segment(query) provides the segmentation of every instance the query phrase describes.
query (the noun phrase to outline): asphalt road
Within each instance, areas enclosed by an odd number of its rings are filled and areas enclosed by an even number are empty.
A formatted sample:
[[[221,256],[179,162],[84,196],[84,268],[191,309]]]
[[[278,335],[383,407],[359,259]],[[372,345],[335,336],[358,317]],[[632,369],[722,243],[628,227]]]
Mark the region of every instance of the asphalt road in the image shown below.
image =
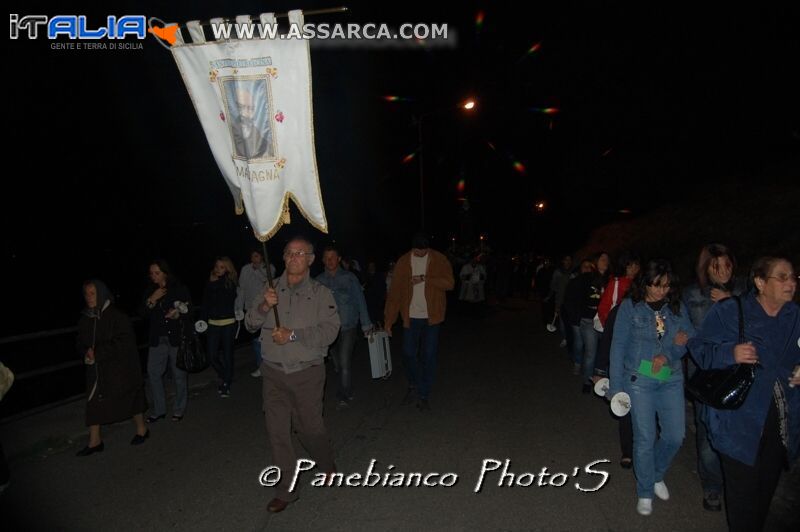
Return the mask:
[[[366,342],[359,343],[354,364],[356,399],[349,408],[336,410],[333,370],[328,367],[325,416],[340,472],[366,474],[372,460],[379,486],[314,487],[315,470],[299,475],[300,499],[281,514],[269,515],[265,509],[274,489],[259,485],[259,473],[270,463],[261,405],[261,382],[249,376],[250,351],[237,351],[237,376],[230,399],[219,398],[211,371],[190,377],[190,404],[183,422],[160,421],[151,427],[151,438],[139,448],[128,445],[134,431],[131,421],[104,428],[105,452],[86,458],[73,456],[86,442],[81,401],[0,425],[0,436],[12,467],[12,484],[0,497],[3,530],[542,530],[726,530],[725,515],[702,510],[702,491],[696,474],[693,426],[665,480],[673,497],[666,503],[656,499],[651,517],[637,515],[633,472],[620,468],[616,424],[603,400],[580,393],[580,378],[572,375],[566,352],[558,347],[558,339],[544,330],[534,304],[518,301],[492,309],[480,318],[451,313],[441,332],[439,369],[428,413],[400,403],[406,390],[398,333],[393,341],[394,375],[388,380],[371,380]],[[798,467],[785,476],[768,525],[770,530],[800,529],[797,507]],[[381,482],[416,472],[449,486],[380,486]],[[499,485],[507,461],[505,481],[524,485]],[[484,462],[490,470],[480,479]]]

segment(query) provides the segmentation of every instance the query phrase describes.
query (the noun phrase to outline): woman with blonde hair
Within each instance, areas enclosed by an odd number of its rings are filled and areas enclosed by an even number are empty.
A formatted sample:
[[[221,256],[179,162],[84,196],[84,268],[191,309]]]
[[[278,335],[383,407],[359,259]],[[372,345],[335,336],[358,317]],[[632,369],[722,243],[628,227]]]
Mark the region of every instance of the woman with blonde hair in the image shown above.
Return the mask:
[[[216,259],[204,291],[202,319],[208,322],[207,339],[208,351],[215,369],[221,381],[218,392],[222,397],[229,397],[231,384],[233,376],[233,350],[236,319],[236,309],[241,308],[241,299],[238,284],[238,275],[231,259],[223,256]]]

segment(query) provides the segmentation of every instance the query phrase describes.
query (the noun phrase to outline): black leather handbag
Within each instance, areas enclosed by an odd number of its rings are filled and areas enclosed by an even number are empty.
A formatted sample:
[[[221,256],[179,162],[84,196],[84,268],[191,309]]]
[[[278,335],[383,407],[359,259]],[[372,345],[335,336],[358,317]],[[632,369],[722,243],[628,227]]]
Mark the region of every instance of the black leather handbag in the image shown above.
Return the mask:
[[[176,358],[176,366],[180,369],[191,373],[195,373],[203,371],[209,367],[210,363],[208,355],[205,350],[199,337],[192,326],[191,327],[187,320],[181,320],[181,336]]]
[[[694,399],[716,409],[731,410],[739,408],[744,402],[755,379],[756,364],[735,364],[723,369],[697,370],[687,383],[686,388],[687,393]],[[739,321],[739,343],[745,343],[743,306],[741,300],[738,296],[733,296],[737,304]]]

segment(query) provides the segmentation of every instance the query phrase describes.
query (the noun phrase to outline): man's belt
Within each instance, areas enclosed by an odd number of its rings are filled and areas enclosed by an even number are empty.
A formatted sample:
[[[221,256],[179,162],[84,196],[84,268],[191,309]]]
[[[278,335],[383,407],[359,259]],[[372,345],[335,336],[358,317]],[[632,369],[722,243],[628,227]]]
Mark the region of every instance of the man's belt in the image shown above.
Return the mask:
[[[264,363],[268,366],[287,374],[301,371],[310,367],[322,364],[322,359],[309,361],[300,361],[292,363],[268,361],[270,360],[264,360]]]

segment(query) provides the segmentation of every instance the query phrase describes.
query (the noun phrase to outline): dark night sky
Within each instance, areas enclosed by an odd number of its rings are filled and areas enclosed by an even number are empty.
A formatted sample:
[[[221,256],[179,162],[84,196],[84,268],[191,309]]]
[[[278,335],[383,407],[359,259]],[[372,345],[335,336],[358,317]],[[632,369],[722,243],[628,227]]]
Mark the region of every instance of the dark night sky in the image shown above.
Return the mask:
[[[458,39],[455,47],[412,51],[311,49],[316,143],[322,190],[332,237],[356,254],[383,257],[403,251],[419,220],[418,165],[400,163],[418,144],[412,114],[440,111],[474,94],[480,101],[477,113],[437,112],[425,120],[426,226],[441,240],[458,233],[460,224],[456,182],[465,179],[473,230],[487,231],[497,247],[576,249],[593,226],[618,218],[619,208],[641,213],[723,183],[749,182],[773,168],[797,168],[800,139],[798,15],[787,8],[726,9],[699,13],[697,7],[572,4],[521,6],[468,2],[449,8],[428,3],[347,2],[352,13],[312,19],[308,22],[448,23]],[[4,264],[34,285],[13,283],[12,293],[43,326],[73,323],[81,279],[95,274],[138,295],[148,258],[165,255],[192,285],[203,279],[214,255],[227,254],[242,262],[246,248],[255,243],[242,218],[234,217],[232,199],[213,160],[172,57],[150,37],[139,51],[55,51],[46,39],[7,41],[7,73],[15,73],[9,87],[10,130],[6,179],[12,189],[4,195]],[[81,7],[26,2],[8,10],[19,14],[85,14],[97,23],[107,14],[142,14],[177,22],[266,11],[261,2],[120,2],[90,11]],[[330,2],[278,2],[268,4],[273,11],[341,5]],[[282,229],[275,240],[308,228],[295,210],[292,226]],[[40,303],[54,296],[68,314],[43,312]],[[530,208],[537,199],[549,202],[546,218],[535,218]],[[557,107],[562,111],[553,119],[527,110],[532,107]],[[391,104],[380,100],[386,93],[412,98],[413,102]],[[536,239],[540,225],[557,228],[545,242]],[[485,11],[484,28],[476,33],[475,14]],[[537,54],[523,55],[536,41],[543,44]],[[525,164],[526,175],[514,171],[513,160]]]

